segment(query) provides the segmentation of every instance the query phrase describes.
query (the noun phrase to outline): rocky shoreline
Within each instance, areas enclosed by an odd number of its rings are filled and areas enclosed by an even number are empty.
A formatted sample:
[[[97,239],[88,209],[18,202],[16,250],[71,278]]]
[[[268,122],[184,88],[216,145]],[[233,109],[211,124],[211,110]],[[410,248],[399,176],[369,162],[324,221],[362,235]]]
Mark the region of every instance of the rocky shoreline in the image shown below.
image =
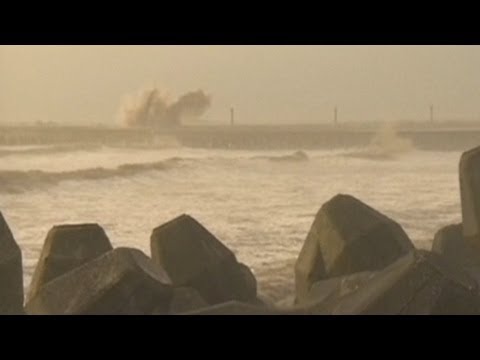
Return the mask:
[[[317,213],[297,259],[295,267],[295,305],[288,308],[279,308],[259,298],[255,276],[247,265],[238,261],[234,253],[193,217],[184,214],[152,230],[150,241],[150,257],[138,249],[123,247],[114,248],[102,227],[97,224],[69,224],[53,226],[47,235],[28,290],[24,295],[22,253],[4,217],[0,215],[0,315],[80,315],[84,314],[115,315],[218,315],[223,314],[288,315],[426,314],[439,315],[462,314],[480,314],[480,146],[462,154],[459,166],[460,195],[462,210],[462,223],[449,225],[436,231],[431,251],[417,249],[399,224],[351,195],[338,194],[323,205]]]

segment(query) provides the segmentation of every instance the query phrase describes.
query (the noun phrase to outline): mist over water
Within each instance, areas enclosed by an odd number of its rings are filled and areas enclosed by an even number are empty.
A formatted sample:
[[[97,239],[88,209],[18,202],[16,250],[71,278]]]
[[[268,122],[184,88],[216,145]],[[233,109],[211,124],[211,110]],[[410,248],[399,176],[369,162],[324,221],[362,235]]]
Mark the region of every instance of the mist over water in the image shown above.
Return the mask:
[[[376,132],[368,146],[357,151],[346,153],[345,156],[377,160],[392,160],[403,155],[414,151],[415,147],[410,139],[399,136],[394,123],[382,123]]]
[[[96,222],[104,227],[114,246],[135,246],[149,254],[149,238],[153,228],[183,213],[192,215],[235,252],[239,260],[251,267],[259,283],[259,294],[274,302],[288,302],[293,292],[293,265],[316,213],[322,204],[338,193],[347,193],[357,197],[400,223],[418,247],[429,248],[435,231],[442,226],[461,220],[457,169],[460,152],[420,151],[396,135],[392,128],[380,129],[370,145],[353,153],[371,156],[352,156],[352,149],[310,150],[249,150],[197,149],[182,147],[172,141],[159,141],[151,147],[131,146],[118,147],[73,145],[69,147],[44,146],[0,149],[5,151],[0,162],[0,200],[2,211],[24,253],[25,283],[27,287],[48,230],[55,224]],[[381,154],[390,154],[387,160],[372,155],[379,149]]]

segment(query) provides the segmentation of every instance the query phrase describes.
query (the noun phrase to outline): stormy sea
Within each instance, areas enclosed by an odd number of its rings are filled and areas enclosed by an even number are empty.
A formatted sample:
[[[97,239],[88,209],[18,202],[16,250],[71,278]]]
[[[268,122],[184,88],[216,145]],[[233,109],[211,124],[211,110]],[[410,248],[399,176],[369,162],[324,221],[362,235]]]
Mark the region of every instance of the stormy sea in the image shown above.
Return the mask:
[[[259,295],[267,301],[282,305],[291,304],[294,291],[294,263],[315,216],[321,205],[338,193],[351,194],[400,223],[418,248],[430,248],[433,235],[441,226],[461,221],[458,176],[458,163],[462,151],[444,151],[422,150],[390,134],[380,134],[367,146],[353,148],[261,150],[192,148],[167,139],[150,146],[90,144],[85,143],[28,145],[5,145],[0,147],[0,202],[1,210],[22,250],[24,266],[24,287],[28,287],[47,232],[53,225],[71,223],[98,223],[104,228],[113,245],[137,247],[150,254],[149,242],[152,229],[181,214],[190,214],[234,251],[238,259],[249,266],[257,277]]]

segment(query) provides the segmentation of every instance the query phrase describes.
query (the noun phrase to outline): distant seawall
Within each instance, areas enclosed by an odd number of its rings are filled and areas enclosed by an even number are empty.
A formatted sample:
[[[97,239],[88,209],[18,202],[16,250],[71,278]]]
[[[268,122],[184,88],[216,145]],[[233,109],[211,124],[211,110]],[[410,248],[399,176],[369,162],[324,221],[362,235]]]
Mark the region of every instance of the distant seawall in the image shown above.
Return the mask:
[[[195,148],[247,149],[273,149],[298,150],[351,148],[368,146],[372,140],[378,133],[379,129],[339,128],[323,126],[299,127],[292,126],[274,127],[261,126],[223,127],[218,127],[192,128],[184,127],[173,132],[182,145]],[[427,150],[464,151],[470,148],[480,145],[480,127],[475,129],[470,128],[458,129],[427,129],[401,130],[397,131],[397,135],[411,140],[413,146],[419,150]]]
[[[84,127],[69,126],[62,127],[58,126],[27,126],[21,127],[5,126],[0,128],[0,145],[48,145],[91,144],[111,144],[134,143],[146,142],[150,141],[151,136],[148,131],[141,129],[134,129]]]
[[[39,126],[23,127],[6,127],[0,127],[0,145],[37,145],[86,143],[91,144],[116,145],[153,145],[158,137],[167,136],[174,136],[181,145],[196,148],[251,149],[327,149],[361,147],[368,145],[377,132],[377,129],[365,129],[349,127],[301,126],[188,126],[162,131],[155,131],[147,129],[98,128],[92,127],[43,127]],[[480,145],[480,126],[479,128],[399,130],[396,135],[410,139],[415,147],[420,150],[438,150],[461,151]]]

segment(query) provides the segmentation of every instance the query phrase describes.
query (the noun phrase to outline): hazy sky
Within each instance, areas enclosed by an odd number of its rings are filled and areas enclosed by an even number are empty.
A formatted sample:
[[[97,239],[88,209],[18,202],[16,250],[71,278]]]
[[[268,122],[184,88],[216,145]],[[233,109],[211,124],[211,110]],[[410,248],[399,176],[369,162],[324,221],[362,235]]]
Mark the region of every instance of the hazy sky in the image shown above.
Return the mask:
[[[38,120],[62,123],[101,123],[113,125],[118,123],[118,109],[125,96],[155,84],[175,97],[192,90],[202,89],[212,96],[212,106],[203,117],[208,122],[229,122],[229,107],[234,106],[238,123],[315,123],[332,121],[333,107],[338,104],[340,121],[388,120],[407,119],[428,119],[429,105],[434,104],[437,118],[457,118],[480,119],[480,46],[0,46],[0,122],[33,122]]]

